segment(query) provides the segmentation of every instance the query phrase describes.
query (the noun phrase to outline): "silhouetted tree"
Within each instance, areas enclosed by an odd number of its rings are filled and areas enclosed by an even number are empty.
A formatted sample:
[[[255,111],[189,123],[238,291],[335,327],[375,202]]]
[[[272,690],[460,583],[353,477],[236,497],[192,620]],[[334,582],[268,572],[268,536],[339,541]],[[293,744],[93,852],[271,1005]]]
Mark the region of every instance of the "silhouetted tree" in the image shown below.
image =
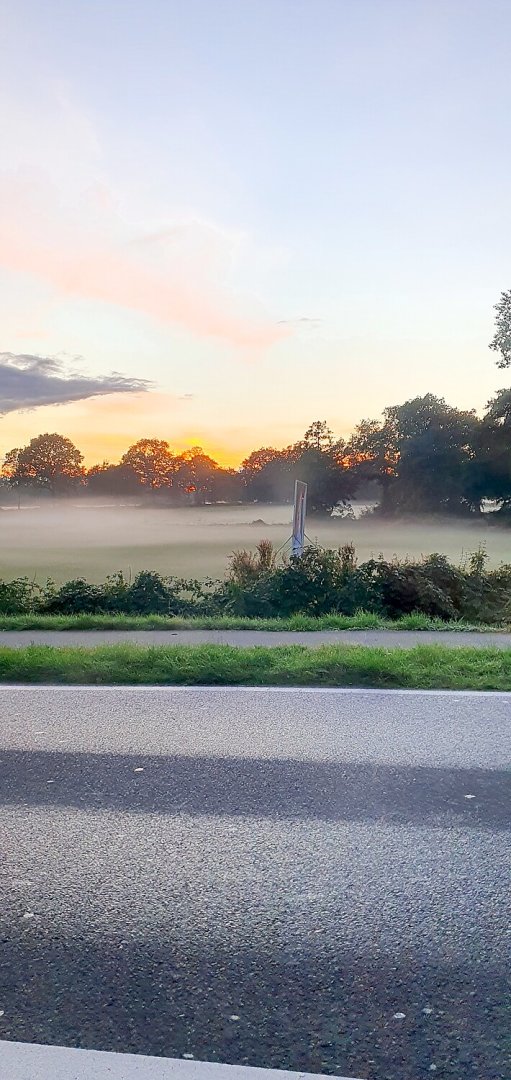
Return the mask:
[[[131,467],[126,465],[113,465],[105,462],[102,464],[91,467],[88,471],[86,477],[87,490],[92,494],[107,496],[132,495],[140,491],[140,480]]]
[[[48,491],[52,495],[68,493],[84,480],[84,470],[82,466],[83,456],[70,440],[56,433],[46,433],[33,438],[26,447],[9,451],[4,459],[3,473],[13,486],[30,486]]]
[[[128,449],[121,459],[121,466],[131,470],[142,486],[153,491],[164,488],[171,488],[173,475],[176,470],[176,460],[170,451],[169,444],[164,440],[144,438],[138,441]]]

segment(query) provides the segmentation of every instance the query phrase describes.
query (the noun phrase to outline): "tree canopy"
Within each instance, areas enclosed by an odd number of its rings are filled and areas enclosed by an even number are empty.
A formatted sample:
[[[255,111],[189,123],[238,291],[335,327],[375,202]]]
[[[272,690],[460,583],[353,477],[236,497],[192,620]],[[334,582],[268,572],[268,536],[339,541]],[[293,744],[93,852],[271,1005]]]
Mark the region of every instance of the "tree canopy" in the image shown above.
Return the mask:
[[[504,369],[511,366],[511,289],[502,292],[501,296],[495,307],[495,334],[490,344],[489,348],[498,353],[497,366]]]
[[[46,490],[53,494],[65,494],[84,480],[85,472],[82,466],[83,455],[69,439],[55,433],[46,433],[33,438],[27,446],[8,451],[4,460],[2,475],[14,486],[24,485]]]

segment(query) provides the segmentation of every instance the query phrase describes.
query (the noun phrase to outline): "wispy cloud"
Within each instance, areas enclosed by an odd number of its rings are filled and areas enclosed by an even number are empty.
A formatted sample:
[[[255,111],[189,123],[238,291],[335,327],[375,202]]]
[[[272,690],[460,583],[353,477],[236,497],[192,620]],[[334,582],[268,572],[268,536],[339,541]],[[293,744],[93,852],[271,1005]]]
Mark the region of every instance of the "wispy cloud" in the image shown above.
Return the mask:
[[[62,404],[94,397],[112,394],[138,393],[147,391],[151,385],[145,380],[131,379],[115,372],[105,376],[94,378],[71,370],[59,359],[28,354],[0,353],[0,416],[15,411],[37,408],[41,406]]]
[[[291,332],[270,318],[255,298],[238,294],[233,284],[233,266],[239,250],[240,237],[200,219],[190,218],[149,231],[122,218],[117,212],[114,201],[103,197],[98,200],[96,189],[90,189],[71,205],[66,205],[46,177],[19,174],[0,177],[0,265],[11,271],[29,275],[50,285],[58,295],[96,300],[141,313],[166,324],[181,326],[194,335],[221,339],[237,347],[266,348]]]
[[[299,317],[278,320],[277,325],[313,330],[318,330],[322,324],[322,319],[303,316],[297,316]]]

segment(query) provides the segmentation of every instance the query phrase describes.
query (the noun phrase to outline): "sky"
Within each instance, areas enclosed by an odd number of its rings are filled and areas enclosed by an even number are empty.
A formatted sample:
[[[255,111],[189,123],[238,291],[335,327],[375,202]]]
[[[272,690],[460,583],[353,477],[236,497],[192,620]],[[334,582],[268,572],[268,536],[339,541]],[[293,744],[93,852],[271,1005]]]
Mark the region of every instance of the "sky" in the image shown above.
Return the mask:
[[[325,419],[337,435],[347,435],[358,420],[430,391],[461,407],[481,409],[505,379],[488,347],[493,331],[493,305],[511,284],[511,217],[509,213],[511,85],[511,3],[502,0],[144,0],[1,0],[0,22],[0,454],[44,431],[59,431],[80,446],[87,463],[117,460],[130,443],[143,436],[165,438],[176,451],[199,444],[225,464],[237,464],[252,448],[293,443],[314,419]]]

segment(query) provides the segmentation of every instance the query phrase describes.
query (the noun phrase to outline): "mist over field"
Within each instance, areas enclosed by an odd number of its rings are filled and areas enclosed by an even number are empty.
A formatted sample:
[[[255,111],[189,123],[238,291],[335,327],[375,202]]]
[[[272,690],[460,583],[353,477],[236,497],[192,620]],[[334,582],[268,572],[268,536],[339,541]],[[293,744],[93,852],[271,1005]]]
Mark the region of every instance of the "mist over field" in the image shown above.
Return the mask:
[[[143,569],[153,569],[165,574],[199,578],[224,576],[230,553],[242,547],[253,549],[261,538],[269,538],[277,548],[290,538],[292,508],[288,505],[209,506],[193,508],[166,508],[81,501],[35,504],[17,509],[4,507],[0,512],[0,577],[7,579],[24,574],[42,583],[49,576],[59,583],[78,576],[97,582],[118,569],[129,575]],[[381,554],[388,558],[418,557],[439,551],[458,563],[483,543],[492,566],[511,561],[511,530],[488,524],[482,518],[472,521],[450,520],[384,521],[363,513],[366,507],[354,506],[355,519],[336,517],[310,517],[307,522],[307,537],[329,547],[337,547],[349,541],[355,544],[359,561]]]

